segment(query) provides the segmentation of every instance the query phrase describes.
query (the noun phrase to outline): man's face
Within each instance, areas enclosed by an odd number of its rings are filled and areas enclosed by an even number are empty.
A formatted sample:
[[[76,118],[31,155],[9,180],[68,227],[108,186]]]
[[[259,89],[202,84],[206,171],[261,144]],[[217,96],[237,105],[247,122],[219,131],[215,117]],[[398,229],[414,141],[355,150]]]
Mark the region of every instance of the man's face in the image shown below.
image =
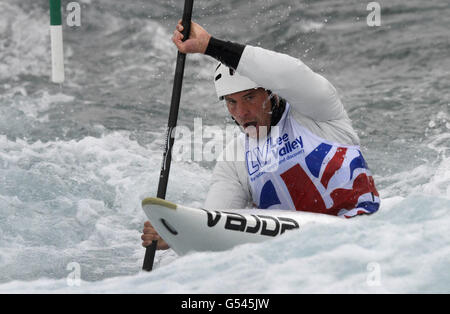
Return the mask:
[[[249,136],[255,138],[262,134],[266,135],[270,127],[271,119],[271,101],[268,92],[262,88],[252,89],[228,95],[224,97],[226,102],[227,107],[230,113],[236,121],[244,130]]]

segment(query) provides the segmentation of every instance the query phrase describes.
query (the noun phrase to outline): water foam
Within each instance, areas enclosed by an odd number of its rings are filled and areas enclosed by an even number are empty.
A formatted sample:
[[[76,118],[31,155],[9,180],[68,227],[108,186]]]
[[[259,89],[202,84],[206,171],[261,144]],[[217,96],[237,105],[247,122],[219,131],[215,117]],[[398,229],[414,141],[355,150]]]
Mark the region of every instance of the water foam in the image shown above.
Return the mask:
[[[23,140],[9,141],[6,136],[0,136],[0,196],[1,200],[0,223],[3,236],[0,241],[0,247],[10,250],[2,258],[0,269],[0,282],[13,278],[36,279],[41,276],[60,277],[65,273],[65,265],[71,261],[77,261],[83,264],[91,281],[112,275],[106,268],[117,274],[137,271],[143,254],[139,233],[146,218],[139,203],[143,198],[155,195],[162,152],[144,147],[129,139],[130,133],[115,132],[99,138],[87,137],[81,140],[29,143]],[[176,181],[177,177],[172,177],[169,183],[172,188],[168,195],[172,200],[200,206],[206,190],[208,176],[205,170],[195,165],[174,163],[172,172],[184,178],[183,183]],[[32,259],[36,267],[27,268],[26,263]],[[200,180],[191,173],[200,174]]]

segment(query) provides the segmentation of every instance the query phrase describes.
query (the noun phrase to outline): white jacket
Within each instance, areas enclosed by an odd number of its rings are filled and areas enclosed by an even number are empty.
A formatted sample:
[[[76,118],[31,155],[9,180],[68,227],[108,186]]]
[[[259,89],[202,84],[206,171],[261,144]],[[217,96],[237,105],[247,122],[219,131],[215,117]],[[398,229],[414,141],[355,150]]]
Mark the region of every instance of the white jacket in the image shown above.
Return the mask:
[[[291,114],[296,121],[318,136],[329,141],[346,145],[359,145],[359,139],[352,126],[348,116],[334,86],[322,76],[314,72],[300,60],[287,55],[260,48],[247,45],[243,53],[236,71],[240,74],[247,77],[261,86],[284,98],[291,106]],[[244,155],[244,145],[242,137],[238,137],[229,143],[224,152],[217,162],[213,175],[213,180],[205,204],[206,209],[238,209],[251,207],[252,199]]]

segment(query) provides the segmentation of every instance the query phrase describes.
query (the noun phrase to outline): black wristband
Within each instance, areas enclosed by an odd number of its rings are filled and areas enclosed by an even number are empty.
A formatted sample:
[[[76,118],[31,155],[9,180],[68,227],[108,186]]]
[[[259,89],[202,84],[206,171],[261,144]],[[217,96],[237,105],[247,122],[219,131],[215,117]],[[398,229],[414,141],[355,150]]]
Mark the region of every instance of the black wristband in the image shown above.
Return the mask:
[[[223,41],[215,38],[211,37],[207,48],[205,54],[210,56],[216,59],[232,69],[236,70],[237,68],[243,52],[246,46],[236,43]]]

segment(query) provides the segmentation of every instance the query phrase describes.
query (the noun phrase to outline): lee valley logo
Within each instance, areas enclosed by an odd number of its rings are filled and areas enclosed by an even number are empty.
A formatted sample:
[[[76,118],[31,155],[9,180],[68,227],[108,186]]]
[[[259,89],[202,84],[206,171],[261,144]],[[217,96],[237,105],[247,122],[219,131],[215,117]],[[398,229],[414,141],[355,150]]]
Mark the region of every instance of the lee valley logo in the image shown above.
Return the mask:
[[[270,172],[275,171],[278,165],[287,159],[279,159],[285,157],[289,160],[289,156],[295,153],[303,150],[304,144],[301,136],[298,137],[292,140],[289,139],[289,135],[286,133],[276,139],[270,137],[261,145],[252,145],[256,147],[248,148],[246,155],[246,161],[249,175],[251,176],[258,172],[263,171]]]
[[[294,220],[289,218],[260,215],[251,215],[252,219],[247,219],[244,216],[237,213],[227,212],[220,212],[216,211],[214,212],[202,209],[207,213],[207,226],[211,228],[215,227],[221,219],[225,220],[224,228],[227,230],[250,233],[251,234],[261,234],[259,235],[274,237],[283,234],[286,230],[299,229],[299,224]]]

